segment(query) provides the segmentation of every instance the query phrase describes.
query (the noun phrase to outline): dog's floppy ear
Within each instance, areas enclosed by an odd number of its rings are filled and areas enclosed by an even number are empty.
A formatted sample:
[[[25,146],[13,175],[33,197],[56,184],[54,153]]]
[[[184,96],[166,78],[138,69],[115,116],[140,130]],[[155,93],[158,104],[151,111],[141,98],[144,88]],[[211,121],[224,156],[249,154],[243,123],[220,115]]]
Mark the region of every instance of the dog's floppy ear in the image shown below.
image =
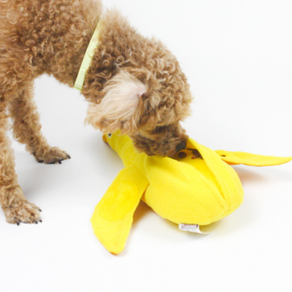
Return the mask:
[[[90,124],[95,128],[97,128],[105,132],[113,132],[119,129],[124,133],[130,133],[136,128],[135,115],[141,96],[147,92],[147,86],[131,74],[124,70],[121,70],[105,84],[104,91],[103,89],[104,96],[99,104],[91,104],[89,107],[86,122]]]

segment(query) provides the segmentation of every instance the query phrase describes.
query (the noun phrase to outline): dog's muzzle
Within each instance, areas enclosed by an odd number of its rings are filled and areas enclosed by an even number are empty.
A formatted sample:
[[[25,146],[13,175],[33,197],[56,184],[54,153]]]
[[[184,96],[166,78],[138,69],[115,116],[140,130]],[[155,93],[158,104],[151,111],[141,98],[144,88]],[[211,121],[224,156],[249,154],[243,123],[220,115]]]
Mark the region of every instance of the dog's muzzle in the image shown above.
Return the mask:
[[[178,152],[185,149],[186,147],[186,141],[181,141],[176,147],[176,152]]]

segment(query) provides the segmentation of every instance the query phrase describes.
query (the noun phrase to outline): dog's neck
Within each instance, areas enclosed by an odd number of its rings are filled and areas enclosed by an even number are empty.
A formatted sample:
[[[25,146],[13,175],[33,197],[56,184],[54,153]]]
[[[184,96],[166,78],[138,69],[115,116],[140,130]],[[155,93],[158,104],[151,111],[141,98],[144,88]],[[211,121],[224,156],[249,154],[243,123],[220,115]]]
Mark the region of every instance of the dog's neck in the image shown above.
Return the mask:
[[[102,28],[99,37],[99,43],[86,74],[82,90],[82,93],[88,101],[96,103],[102,100],[103,95],[102,91],[105,83],[113,76],[114,76],[121,67],[128,67],[126,69],[143,67],[143,63],[147,57],[145,54],[146,48],[152,41],[146,39],[136,32],[122,16],[115,10],[110,10],[102,18]],[[60,47],[60,54],[62,58],[54,59],[58,66],[62,65],[63,71],[55,71],[53,67],[51,73],[61,82],[73,87],[86,50],[100,17],[96,21],[92,21],[92,26],[83,33],[85,35],[78,39],[79,43],[75,45],[77,49],[65,55],[61,53],[62,47]]]
[[[55,42],[50,43],[51,50],[53,53],[48,64],[47,68],[45,68],[45,72],[49,74],[54,76],[59,81],[73,87],[81,65],[83,59],[87,48],[95,29],[98,22],[100,18],[100,16],[95,19],[90,21],[85,29],[73,31],[69,31],[61,37]],[[77,25],[77,24],[72,23],[72,26]]]
[[[102,29],[100,33],[99,43],[86,75],[82,91],[82,93],[90,102],[99,103],[103,97],[103,90],[105,83],[111,79],[120,69],[125,69],[132,73],[136,72],[139,75],[138,71],[145,66],[145,62],[152,60],[156,56],[148,56],[148,47],[160,45],[160,43],[145,38],[138,33],[135,29],[131,27],[127,20],[120,15],[118,11],[112,10],[103,16],[102,23]]]
[[[85,76],[83,87],[81,92],[89,102],[98,103],[101,101],[104,95],[103,90],[105,83],[111,79],[121,68],[125,68],[135,74],[139,79],[144,79],[139,74],[140,69],[154,62],[155,58],[160,57],[165,53],[165,48],[161,43],[155,40],[146,38],[137,33],[135,29],[131,27],[127,20],[120,15],[118,11],[111,10],[102,16],[102,28],[99,35],[99,43]],[[56,66],[50,66],[51,74],[61,82],[73,87],[88,45],[90,41],[100,17],[100,16],[93,21],[91,20],[90,24],[85,31],[79,32],[78,37],[72,33],[72,41],[76,40],[76,46],[65,49],[60,42],[56,43],[57,49],[53,59]],[[66,55],[62,52],[66,49]],[[65,69],[60,71],[60,67]],[[57,57],[59,53],[60,57]]]

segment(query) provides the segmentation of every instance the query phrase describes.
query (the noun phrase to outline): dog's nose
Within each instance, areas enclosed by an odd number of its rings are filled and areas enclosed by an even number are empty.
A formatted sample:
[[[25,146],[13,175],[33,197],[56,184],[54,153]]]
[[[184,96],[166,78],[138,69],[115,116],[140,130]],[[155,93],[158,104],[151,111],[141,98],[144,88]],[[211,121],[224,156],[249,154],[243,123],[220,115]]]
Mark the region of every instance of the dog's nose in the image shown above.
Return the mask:
[[[176,147],[176,151],[179,152],[180,150],[184,150],[186,147],[186,141],[181,141]]]

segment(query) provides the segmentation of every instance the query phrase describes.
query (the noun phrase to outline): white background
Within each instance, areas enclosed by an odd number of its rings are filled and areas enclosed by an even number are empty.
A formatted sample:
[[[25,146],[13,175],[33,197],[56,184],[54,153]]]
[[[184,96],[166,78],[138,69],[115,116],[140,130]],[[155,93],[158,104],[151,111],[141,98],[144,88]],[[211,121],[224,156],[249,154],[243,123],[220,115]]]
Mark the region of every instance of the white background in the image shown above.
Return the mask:
[[[36,97],[44,133],[51,145],[67,151],[73,158],[60,165],[40,165],[24,150],[24,146],[13,142],[20,185],[28,199],[42,208],[43,224],[18,226],[6,224],[4,214],[0,211],[0,291],[11,291],[87,291],[288,291],[292,291],[291,275],[292,245],[291,227],[292,221],[292,163],[276,167],[260,168],[241,166],[236,167],[245,189],[245,199],[241,207],[228,217],[216,224],[214,233],[208,236],[192,235],[178,230],[177,226],[161,218],[142,202],[138,208],[126,248],[122,254],[114,256],[107,252],[93,234],[90,219],[95,206],[122,167],[119,157],[101,141],[101,133],[83,125],[88,105],[78,91],[69,88],[46,76],[42,76],[36,83]],[[155,36],[163,41],[177,57],[188,78],[195,100],[193,104],[193,115],[183,124],[192,138],[214,150],[219,149],[285,156],[292,155],[291,125],[292,81],[292,2],[278,0],[212,1],[182,0],[178,1],[162,0],[104,0],[105,6],[111,7],[115,4],[136,28],[145,36]]]

